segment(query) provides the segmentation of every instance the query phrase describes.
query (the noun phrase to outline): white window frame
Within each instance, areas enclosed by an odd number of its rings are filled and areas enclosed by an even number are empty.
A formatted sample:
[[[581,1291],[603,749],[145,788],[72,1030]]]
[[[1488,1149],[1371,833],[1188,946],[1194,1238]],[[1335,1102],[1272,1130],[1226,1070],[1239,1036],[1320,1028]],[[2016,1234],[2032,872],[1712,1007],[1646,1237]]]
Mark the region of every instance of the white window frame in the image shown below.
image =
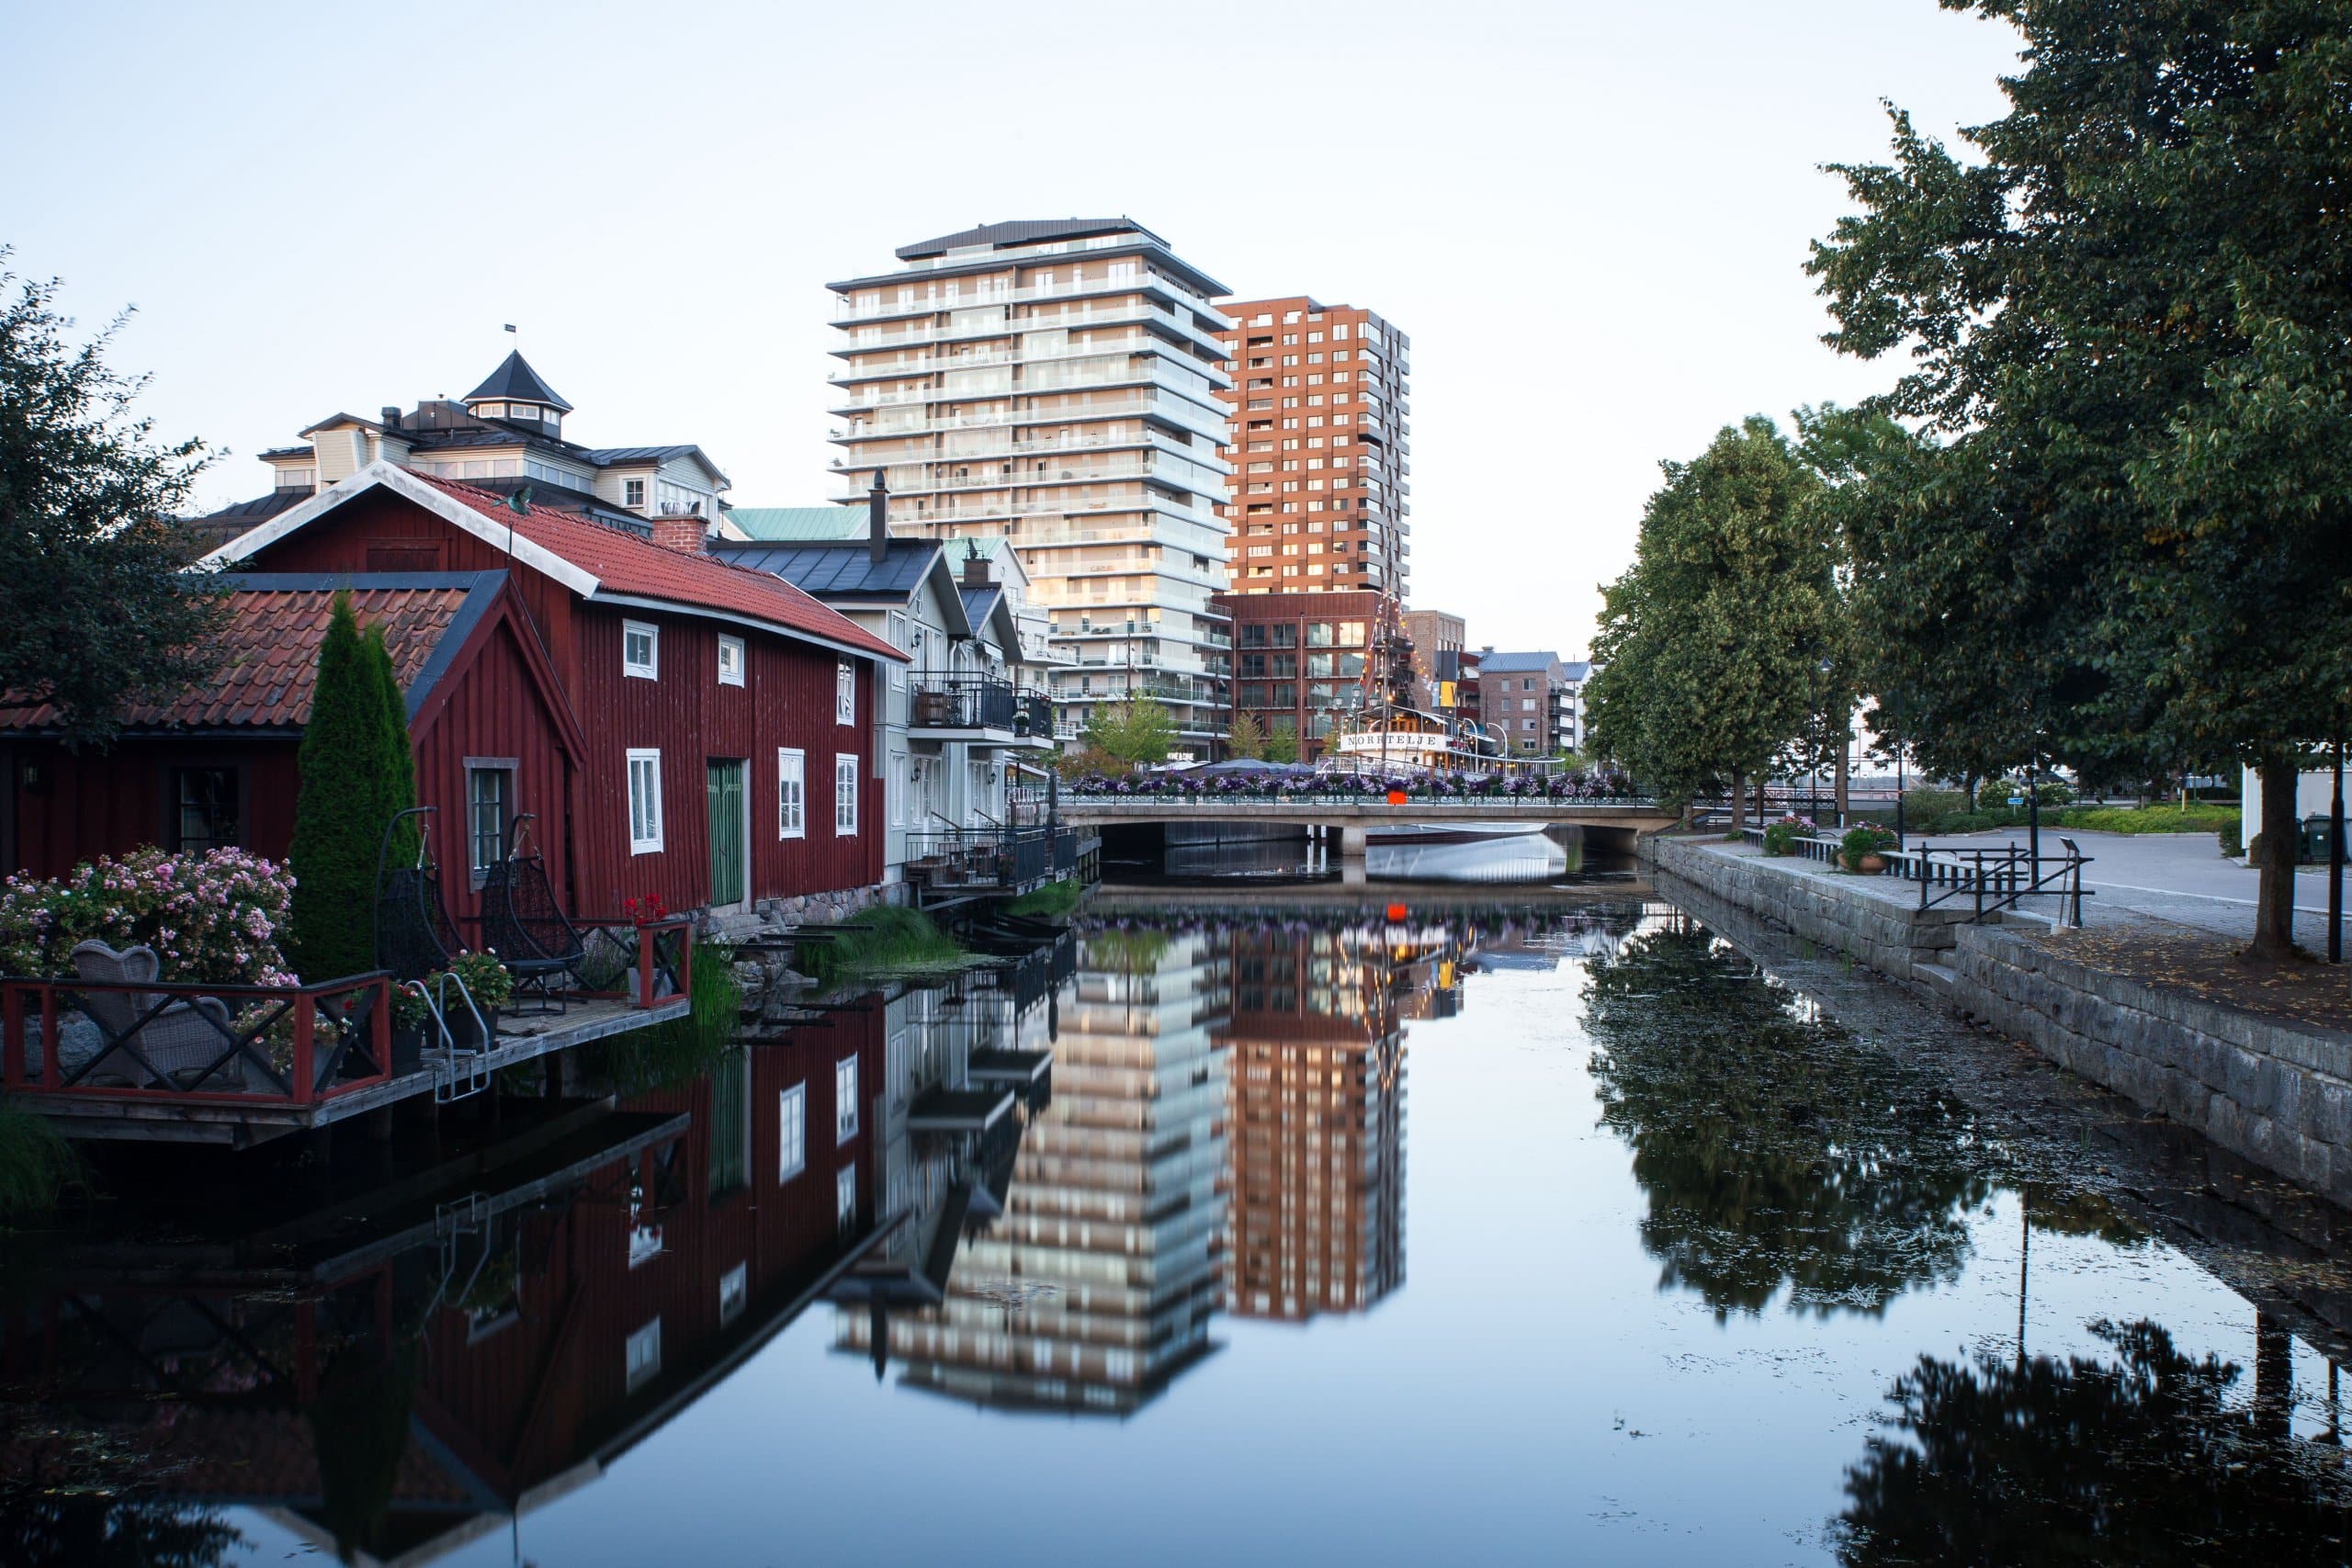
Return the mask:
[[[836,723],[842,725],[854,724],[855,689],[855,662],[848,659],[841,659],[837,665],[836,697]]]
[[[906,826],[907,802],[910,785],[908,753],[895,751],[890,754],[887,788],[888,795],[888,825],[895,829]]]
[[[625,1380],[627,1391],[632,1393],[660,1374],[662,1363],[661,1348],[661,1317],[657,1315],[628,1336],[625,1342]]]
[[[626,678],[659,680],[659,627],[654,624],[625,619],[622,624],[623,635],[623,673]],[[649,657],[642,660],[632,660],[629,649],[631,637],[641,633],[647,640]]]
[[[855,1166],[852,1164],[839,1168],[836,1177],[836,1209],[837,1231],[844,1233],[854,1224],[857,1217],[857,1190]]]
[[[854,837],[858,832],[858,796],[860,786],[860,760],[855,754],[836,753],[834,787],[835,837]]]
[[[746,640],[741,637],[722,634],[718,638],[717,679],[719,684],[741,687],[746,684]]]
[[[778,1185],[787,1182],[805,1171],[807,1159],[806,1116],[806,1085],[804,1081],[782,1089],[779,1098]]]
[[[641,478],[625,478],[622,481],[624,506],[634,509],[641,509],[647,504],[648,479]]]
[[[902,612],[892,612],[889,616],[890,638],[893,646],[904,651],[911,652],[912,633],[910,617]],[[890,668],[890,686],[893,691],[903,690],[905,683],[906,667],[893,662]]]
[[[778,766],[779,840],[806,839],[806,753],[799,748],[780,748],[777,753]]]
[[[848,1142],[857,1134],[859,1123],[858,1086],[858,1058],[853,1055],[837,1060],[835,1088],[836,1111],[836,1145]]]
[[[657,749],[632,749],[627,750],[625,765],[630,853],[661,852],[664,849],[661,775],[661,751]],[[639,763],[650,763],[650,792],[644,804],[648,808],[640,812],[638,787]],[[639,833],[640,825],[650,825],[650,837]]]

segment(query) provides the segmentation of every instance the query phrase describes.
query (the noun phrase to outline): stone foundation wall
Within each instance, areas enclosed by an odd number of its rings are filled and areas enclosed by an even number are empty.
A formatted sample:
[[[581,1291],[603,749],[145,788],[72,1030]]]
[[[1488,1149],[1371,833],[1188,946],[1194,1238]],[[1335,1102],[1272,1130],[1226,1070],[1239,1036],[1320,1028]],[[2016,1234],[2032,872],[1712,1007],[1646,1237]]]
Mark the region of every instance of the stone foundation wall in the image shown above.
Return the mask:
[[[2352,1206],[2352,1034],[2270,1021],[2075,963],[2014,930],[1961,923],[1963,918],[1891,919],[1883,902],[1771,862],[1714,854],[1694,843],[1649,839],[1641,851],[1667,897],[1695,889],[1694,911],[1704,919],[1713,902],[1854,958],[2088,1078],[2339,1204]]]
[[[1889,976],[1919,987],[1928,983],[1921,966],[1947,964],[1967,913],[1945,908],[1923,912],[1859,892],[1832,877],[1809,875],[1765,859],[1715,854],[1699,842],[1650,837],[1640,841],[1640,857],[1657,871],[1693,883],[1709,894],[1828,951],[1853,958]]]

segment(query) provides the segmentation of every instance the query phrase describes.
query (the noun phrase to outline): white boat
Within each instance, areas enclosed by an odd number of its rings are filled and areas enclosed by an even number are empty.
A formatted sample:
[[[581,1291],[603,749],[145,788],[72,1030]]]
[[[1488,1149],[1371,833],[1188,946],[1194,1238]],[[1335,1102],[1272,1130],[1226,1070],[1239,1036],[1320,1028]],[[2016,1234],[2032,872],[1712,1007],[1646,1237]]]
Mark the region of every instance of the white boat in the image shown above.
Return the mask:
[[[1464,736],[1439,716],[1398,707],[1353,729],[1335,732],[1329,739],[1321,765],[1324,772],[1411,777],[1432,773],[1481,777],[1504,770],[1504,760],[1483,750],[1476,734]]]

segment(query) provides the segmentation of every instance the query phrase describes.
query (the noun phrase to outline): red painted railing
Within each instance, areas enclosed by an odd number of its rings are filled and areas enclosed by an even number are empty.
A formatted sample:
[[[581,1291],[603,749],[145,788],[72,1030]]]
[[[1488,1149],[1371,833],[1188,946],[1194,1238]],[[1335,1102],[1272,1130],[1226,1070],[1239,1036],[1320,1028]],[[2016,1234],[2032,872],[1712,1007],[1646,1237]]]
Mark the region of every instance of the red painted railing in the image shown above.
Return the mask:
[[[309,1106],[390,1079],[391,1016],[389,977],[381,971],[309,985],[276,987],[43,978],[0,978],[0,1088],[11,1092],[89,1094],[110,1099]],[[69,1069],[62,1061],[65,1024],[78,1014],[96,1035],[96,1049]],[[282,1030],[289,1036],[288,1060],[279,1066],[267,1038]],[[38,1074],[28,1068],[28,1045],[36,1037],[41,1045]],[[334,1039],[322,1046],[322,1024],[332,1022]],[[112,1024],[99,1018],[99,1011],[119,1015]],[[129,1077],[129,1083],[91,1080]]]
[[[597,991],[574,994],[605,998],[626,997],[642,1010],[670,999],[690,996],[694,918],[689,915],[673,915],[651,920],[624,919],[574,920],[574,927],[583,931],[594,930],[608,931],[628,945],[632,954],[632,986],[629,991]]]

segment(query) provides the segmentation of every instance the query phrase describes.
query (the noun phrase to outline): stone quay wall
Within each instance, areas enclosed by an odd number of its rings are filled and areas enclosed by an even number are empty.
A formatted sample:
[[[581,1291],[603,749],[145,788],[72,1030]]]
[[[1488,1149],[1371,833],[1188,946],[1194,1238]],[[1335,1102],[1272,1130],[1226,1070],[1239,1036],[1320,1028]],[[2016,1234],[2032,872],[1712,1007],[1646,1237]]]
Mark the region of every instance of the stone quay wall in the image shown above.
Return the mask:
[[[1704,897],[1852,957],[2145,1108],[2199,1133],[2213,1143],[2342,1205],[2352,1206],[2352,1034],[2259,1018],[2077,963],[2012,928],[1952,919],[1905,925],[1884,898],[1762,859],[1717,854],[1696,843],[1651,838],[1641,851],[1668,897],[1684,883]]]

